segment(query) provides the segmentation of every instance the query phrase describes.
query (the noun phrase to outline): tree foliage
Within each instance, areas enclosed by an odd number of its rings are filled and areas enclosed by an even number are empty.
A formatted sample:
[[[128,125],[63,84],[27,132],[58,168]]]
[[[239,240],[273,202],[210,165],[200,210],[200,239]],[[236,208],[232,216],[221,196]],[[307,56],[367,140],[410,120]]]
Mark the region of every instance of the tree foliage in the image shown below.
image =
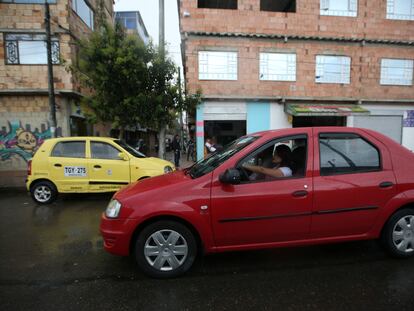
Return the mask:
[[[199,92],[194,95],[181,98],[178,92],[178,84],[176,80],[177,68],[171,60],[158,52],[151,44],[146,47],[135,35],[127,35],[120,24],[113,26],[104,23],[90,37],[79,42],[79,58],[78,65],[73,68],[83,85],[91,89],[90,95],[85,97],[85,101],[95,112],[99,119],[106,122],[110,121],[116,127],[122,130],[127,127],[142,126],[159,130],[162,125],[171,124],[176,118],[179,111],[194,109],[200,100],[201,95]]]

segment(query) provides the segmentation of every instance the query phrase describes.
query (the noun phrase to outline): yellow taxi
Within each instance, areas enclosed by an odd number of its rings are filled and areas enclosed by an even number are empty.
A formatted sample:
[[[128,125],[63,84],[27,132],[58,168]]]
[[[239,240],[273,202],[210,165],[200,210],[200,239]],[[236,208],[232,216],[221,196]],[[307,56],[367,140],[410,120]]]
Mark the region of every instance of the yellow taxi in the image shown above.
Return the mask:
[[[135,181],[150,177],[172,172],[175,168],[172,163],[158,158],[147,157],[119,139],[96,137],[67,137],[48,139],[42,144],[28,164],[28,177],[26,181],[26,187],[35,201],[41,204],[47,204],[53,202],[59,193],[113,192],[118,190],[123,186]]]

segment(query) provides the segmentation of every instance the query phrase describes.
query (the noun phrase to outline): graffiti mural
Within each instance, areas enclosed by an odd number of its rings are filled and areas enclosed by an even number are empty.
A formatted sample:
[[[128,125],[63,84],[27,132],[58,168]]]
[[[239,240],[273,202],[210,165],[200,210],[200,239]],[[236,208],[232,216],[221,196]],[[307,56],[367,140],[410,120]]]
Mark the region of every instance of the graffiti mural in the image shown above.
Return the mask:
[[[8,121],[9,128],[3,127],[0,131],[0,161],[5,161],[16,155],[20,157],[26,162],[31,159],[35,152],[45,139],[51,138],[51,132],[48,124],[41,124],[41,129],[35,128],[32,132],[30,124],[26,124],[24,128],[19,120]],[[57,135],[60,136],[61,128],[57,128]]]

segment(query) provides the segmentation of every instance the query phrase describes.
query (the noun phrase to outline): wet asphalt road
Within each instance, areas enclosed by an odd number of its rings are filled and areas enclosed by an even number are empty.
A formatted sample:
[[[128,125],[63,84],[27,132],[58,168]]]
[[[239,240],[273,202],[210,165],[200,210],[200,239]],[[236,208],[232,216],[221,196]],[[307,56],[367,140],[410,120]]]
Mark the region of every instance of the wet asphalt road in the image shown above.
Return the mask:
[[[37,206],[24,191],[0,190],[0,310],[208,310],[414,310],[414,259],[398,260],[388,258],[375,241],[361,242],[300,248],[218,254],[205,257],[198,261],[189,274],[179,279],[165,280],[149,279],[137,270],[133,260],[107,254],[102,248],[102,241],[98,231],[100,215],[105,208],[111,195],[76,195],[64,196],[50,206]]]

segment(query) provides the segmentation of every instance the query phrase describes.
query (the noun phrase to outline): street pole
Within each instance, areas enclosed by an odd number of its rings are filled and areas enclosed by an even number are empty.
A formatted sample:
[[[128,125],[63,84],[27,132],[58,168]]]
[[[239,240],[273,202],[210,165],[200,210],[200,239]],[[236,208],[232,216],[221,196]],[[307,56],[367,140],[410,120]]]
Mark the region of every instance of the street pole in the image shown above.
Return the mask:
[[[165,37],[164,33],[165,29],[164,24],[164,0],[159,0],[159,52],[163,60],[164,60],[165,56]],[[166,125],[161,123],[159,131],[159,144],[158,157],[164,159],[166,158],[165,149],[166,126]],[[163,85],[161,89],[164,89]]]
[[[182,97],[181,78],[181,69],[182,68],[178,67],[178,88],[179,92],[180,110],[180,134],[181,146],[183,150],[184,148],[184,136],[183,119],[183,111],[181,105],[182,107]]]
[[[50,18],[49,4],[46,0],[45,5],[45,16],[46,36],[47,54],[48,76],[48,90],[49,96],[50,118],[50,128],[52,137],[56,137],[56,128],[57,124],[56,119],[56,112],[55,97],[54,88],[53,67],[52,60],[51,41]]]

